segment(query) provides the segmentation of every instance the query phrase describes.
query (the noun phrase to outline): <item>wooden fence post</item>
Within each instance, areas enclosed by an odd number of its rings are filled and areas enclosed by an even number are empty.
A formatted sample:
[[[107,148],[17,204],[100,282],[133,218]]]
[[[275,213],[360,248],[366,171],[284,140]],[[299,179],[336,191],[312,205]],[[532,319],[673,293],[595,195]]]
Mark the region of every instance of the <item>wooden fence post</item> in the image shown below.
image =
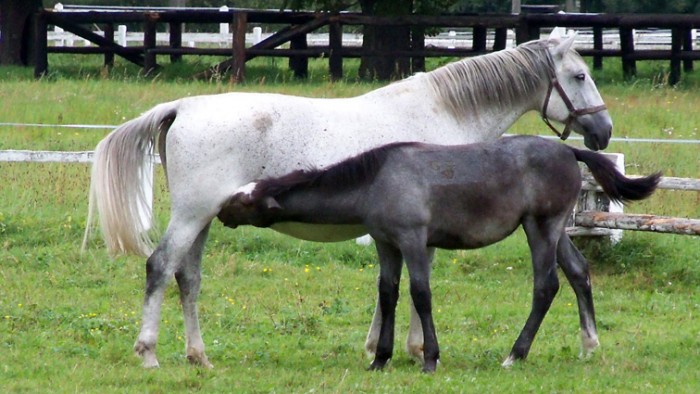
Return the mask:
[[[170,22],[169,25],[169,42],[170,48],[177,49],[182,48],[182,30],[183,24],[178,22]],[[182,60],[182,54],[171,54],[170,59],[171,63],[175,63]]]
[[[590,211],[619,213],[623,213],[623,205],[612,201],[601,191],[595,190],[582,190],[580,194],[569,225],[573,225],[575,215],[579,212]],[[622,230],[593,231],[584,229],[581,229],[575,234],[580,235],[601,235],[601,234],[609,236],[609,240],[614,244],[619,242],[622,237]],[[617,170],[625,175],[624,155],[619,153],[603,153],[607,158],[614,162]],[[590,175],[589,169],[585,168],[582,173]]]
[[[329,61],[330,77],[332,81],[336,81],[342,79],[343,73],[342,43],[342,26],[338,20],[334,18],[329,25],[329,46],[330,52]]]
[[[498,51],[502,50],[506,48],[507,40],[508,29],[506,28],[495,28],[495,33],[493,47],[493,51]]]
[[[603,51],[603,31],[602,27],[597,26],[593,28],[593,49],[596,51]],[[602,70],[603,66],[603,59],[601,55],[593,55],[593,68],[597,70]]]
[[[620,27],[619,31],[622,63],[623,73],[625,77],[631,77],[636,75],[636,62],[634,58],[634,29],[627,27]]]
[[[39,12],[34,14],[34,18],[35,48],[35,55],[34,78],[40,78],[47,74],[48,66],[48,43],[47,38],[48,28],[47,17],[44,12]]]
[[[108,41],[114,42],[114,26],[111,22],[104,25],[104,35],[105,39],[110,40]],[[114,52],[105,52],[104,57],[104,67],[112,67],[114,64]]]
[[[144,64],[143,71],[145,76],[149,75],[157,68],[156,56],[155,52],[151,50],[156,48],[156,20],[158,19],[158,15],[154,13],[145,13],[144,30]]]
[[[478,53],[482,53],[486,51],[487,29],[483,26],[476,26],[473,28],[472,43],[472,51]]]
[[[308,76],[308,56],[304,55],[293,55],[289,57],[289,67],[293,70],[295,78],[302,79],[306,79]],[[307,35],[306,33],[295,36],[291,38],[290,43],[290,49],[304,50],[308,48]]]
[[[247,12],[234,12],[233,17],[233,31],[232,52],[233,61],[231,75],[231,81],[234,83],[241,83],[245,78],[246,49],[245,46],[245,34],[247,27]]]
[[[411,46],[412,50],[417,51],[423,51],[425,48],[425,26],[413,26],[411,29]],[[411,59],[411,68],[413,73],[420,72],[425,72],[425,57],[421,56],[413,56]]]
[[[681,61],[680,56],[682,48],[682,42],[683,38],[681,28],[672,28],[671,47],[670,71],[669,80],[669,84],[673,85],[677,84],[680,80],[681,68]]]

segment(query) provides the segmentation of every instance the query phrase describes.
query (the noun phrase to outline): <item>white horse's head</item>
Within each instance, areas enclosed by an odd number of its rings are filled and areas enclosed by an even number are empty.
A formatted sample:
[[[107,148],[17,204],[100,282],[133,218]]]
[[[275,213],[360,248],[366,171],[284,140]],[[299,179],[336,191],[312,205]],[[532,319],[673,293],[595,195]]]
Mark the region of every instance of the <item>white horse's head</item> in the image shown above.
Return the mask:
[[[601,150],[607,148],[612,132],[612,121],[594,82],[584,61],[572,48],[576,34],[561,39],[559,31],[556,27],[548,41],[548,47],[554,64],[555,74],[542,103],[541,114],[546,123],[565,140],[571,130],[583,135],[585,145],[591,150]],[[564,130],[560,134],[549,122],[549,118],[565,124]]]

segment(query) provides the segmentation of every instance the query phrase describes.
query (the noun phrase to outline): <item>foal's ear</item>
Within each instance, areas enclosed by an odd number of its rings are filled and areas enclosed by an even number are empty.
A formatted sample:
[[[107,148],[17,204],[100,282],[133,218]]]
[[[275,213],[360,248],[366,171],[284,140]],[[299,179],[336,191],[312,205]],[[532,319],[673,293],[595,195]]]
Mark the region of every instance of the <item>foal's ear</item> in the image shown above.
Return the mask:
[[[263,201],[263,205],[266,209],[275,211],[276,210],[281,210],[283,209],[279,204],[275,198],[273,197],[267,196],[269,197],[264,197]]]

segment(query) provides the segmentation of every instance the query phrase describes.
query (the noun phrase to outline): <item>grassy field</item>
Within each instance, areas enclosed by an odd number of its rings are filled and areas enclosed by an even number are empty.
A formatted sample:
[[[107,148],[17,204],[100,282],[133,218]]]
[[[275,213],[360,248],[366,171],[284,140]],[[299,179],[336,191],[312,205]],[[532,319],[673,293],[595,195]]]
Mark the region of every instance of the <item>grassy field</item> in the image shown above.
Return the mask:
[[[268,231],[249,228],[232,231],[215,222],[205,253],[200,308],[203,333],[213,371],[189,367],[184,357],[184,332],[176,286],[170,286],[164,305],[159,345],[160,370],[143,370],[130,350],[138,332],[145,273],[143,258],[108,258],[98,239],[91,243],[89,252],[81,256],[79,248],[86,216],[89,167],[77,164],[0,163],[0,392],[392,392],[698,392],[700,348],[700,245],[697,237],[627,233],[619,245],[586,250],[592,266],[601,348],[588,360],[578,360],[579,336],[575,296],[565,283],[539,333],[528,359],[506,371],[500,367],[529,312],[532,281],[528,250],[521,231],[502,243],[481,250],[437,253],[433,279],[435,316],[442,352],[437,374],[425,375],[401,350],[407,326],[406,286],[399,307],[396,355],[385,372],[367,373],[363,344],[374,306],[377,269],[374,250],[350,242],[327,245],[299,241]],[[110,75],[96,66],[71,67],[57,58],[51,75],[43,81],[32,81],[29,71],[0,67],[0,122],[118,124],[163,101],[189,95],[230,91],[270,91],[319,97],[339,97],[359,94],[382,85],[355,81],[327,82],[323,66],[312,69],[312,82],[295,82],[287,72],[262,61],[250,70],[248,84],[230,86],[224,78],[196,82],[183,77],[187,69],[168,69],[155,79],[139,78],[134,69],[117,67]],[[594,75],[615,123],[615,137],[698,139],[700,95],[694,74],[677,88],[666,87],[661,66],[640,67],[640,79],[622,82],[616,67],[606,65],[606,72]],[[697,178],[700,173],[700,145],[615,142],[607,151],[625,153],[628,174],[643,174],[662,169],[666,175]],[[89,130],[0,127],[0,149],[90,150],[109,130]],[[664,191],[628,211],[700,218],[700,193]],[[162,226],[168,221],[168,195],[159,169],[156,196],[157,217]],[[546,128],[534,113],[517,122],[512,133],[547,134]]]

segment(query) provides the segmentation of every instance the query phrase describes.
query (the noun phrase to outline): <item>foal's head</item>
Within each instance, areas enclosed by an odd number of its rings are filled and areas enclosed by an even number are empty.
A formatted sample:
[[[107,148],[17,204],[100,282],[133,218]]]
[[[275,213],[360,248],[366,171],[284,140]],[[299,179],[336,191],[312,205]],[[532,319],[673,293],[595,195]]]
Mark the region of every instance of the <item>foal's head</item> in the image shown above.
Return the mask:
[[[254,194],[257,184],[256,182],[252,182],[238,189],[227,201],[222,208],[217,216],[225,226],[234,228],[240,225],[252,225],[258,227],[268,227],[274,223],[274,215],[282,209],[274,198],[269,196],[257,196]]]

